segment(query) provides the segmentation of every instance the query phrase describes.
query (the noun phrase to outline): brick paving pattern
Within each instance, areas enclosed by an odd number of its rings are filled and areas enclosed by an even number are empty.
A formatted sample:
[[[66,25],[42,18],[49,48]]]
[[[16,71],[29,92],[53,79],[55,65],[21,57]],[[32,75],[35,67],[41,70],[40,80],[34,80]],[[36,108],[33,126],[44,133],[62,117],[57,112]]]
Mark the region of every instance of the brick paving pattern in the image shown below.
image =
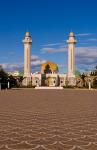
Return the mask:
[[[97,91],[77,90],[35,90],[31,89],[27,90],[16,90],[4,91],[0,92],[0,150],[97,150]]]

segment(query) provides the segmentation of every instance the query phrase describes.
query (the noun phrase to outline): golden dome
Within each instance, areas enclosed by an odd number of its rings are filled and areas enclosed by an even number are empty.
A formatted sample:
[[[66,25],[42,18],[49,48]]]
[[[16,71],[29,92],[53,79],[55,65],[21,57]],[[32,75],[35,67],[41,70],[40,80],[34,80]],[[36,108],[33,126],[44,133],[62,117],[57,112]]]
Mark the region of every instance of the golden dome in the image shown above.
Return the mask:
[[[70,32],[70,37],[74,37],[74,35],[75,37],[74,32]]]
[[[26,36],[25,34],[26,37],[30,37],[30,32],[26,32]]]
[[[42,74],[43,73],[58,73],[58,68],[57,64],[54,63],[50,61],[46,61],[48,62],[42,64],[41,67]]]

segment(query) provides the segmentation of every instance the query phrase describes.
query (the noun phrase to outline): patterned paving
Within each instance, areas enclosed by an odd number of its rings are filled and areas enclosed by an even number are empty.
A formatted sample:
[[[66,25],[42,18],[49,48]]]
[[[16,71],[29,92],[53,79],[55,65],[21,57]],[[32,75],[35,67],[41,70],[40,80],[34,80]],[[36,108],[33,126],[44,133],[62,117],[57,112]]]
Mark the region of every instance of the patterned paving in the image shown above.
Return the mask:
[[[11,91],[4,91],[0,92],[0,150],[97,150],[97,91],[84,91],[64,90],[60,91],[56,90],[41,90],[37,91],[33,90],[13,90]]]

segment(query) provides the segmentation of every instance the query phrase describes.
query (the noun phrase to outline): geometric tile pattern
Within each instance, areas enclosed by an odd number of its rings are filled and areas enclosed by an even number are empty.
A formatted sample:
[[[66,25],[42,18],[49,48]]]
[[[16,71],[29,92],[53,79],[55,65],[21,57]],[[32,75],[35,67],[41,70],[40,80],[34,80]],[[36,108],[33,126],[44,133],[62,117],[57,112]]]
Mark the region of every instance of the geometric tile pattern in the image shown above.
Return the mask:
[[[36,90],[30,89],[32,90],[16,90],[4,91],[0,92],[0,150],[97,150],[97,91],[90,91],[82,90],[84,91],[64,90],[59,91],[57,90]]]

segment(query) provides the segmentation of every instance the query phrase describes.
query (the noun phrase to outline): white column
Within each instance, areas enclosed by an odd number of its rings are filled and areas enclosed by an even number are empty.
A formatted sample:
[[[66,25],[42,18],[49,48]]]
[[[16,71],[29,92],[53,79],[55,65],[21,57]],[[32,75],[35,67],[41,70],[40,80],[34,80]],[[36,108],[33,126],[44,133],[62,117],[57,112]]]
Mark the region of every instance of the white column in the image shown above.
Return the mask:
[[[73,32],[71,32],[69,38],[68,42],[67,40],[68,46],[68,77],[75,77],[75,47],[76,41],[74,37],[75,37]]]
[[[30,50],[32,42],[32,40],[29,32],[27,32],[23,41],[24,45],[24,77],[31,77],[31,61]]]

